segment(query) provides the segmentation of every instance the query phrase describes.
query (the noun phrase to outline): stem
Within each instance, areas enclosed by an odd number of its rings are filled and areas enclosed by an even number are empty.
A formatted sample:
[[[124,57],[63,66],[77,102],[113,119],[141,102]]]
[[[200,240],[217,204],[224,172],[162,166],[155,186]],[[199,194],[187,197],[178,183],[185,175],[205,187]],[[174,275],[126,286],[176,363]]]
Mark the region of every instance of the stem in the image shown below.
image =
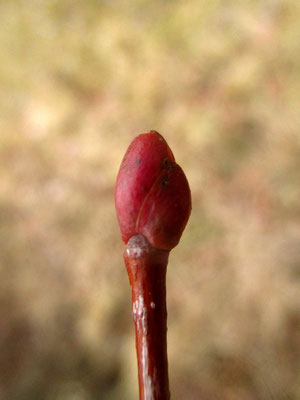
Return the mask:
[[[128,242],[124,257],[132,290],[132,297],[133,317],[135,325],[137,358],[138,362],[139,392],[140,400],[170,400],[168,373],[167,346],[167,341],[166,337],[167,327],[166,288],[166,273],[169,251],[153,248],[148,242],[144,236],[139,234],[131,237]]]

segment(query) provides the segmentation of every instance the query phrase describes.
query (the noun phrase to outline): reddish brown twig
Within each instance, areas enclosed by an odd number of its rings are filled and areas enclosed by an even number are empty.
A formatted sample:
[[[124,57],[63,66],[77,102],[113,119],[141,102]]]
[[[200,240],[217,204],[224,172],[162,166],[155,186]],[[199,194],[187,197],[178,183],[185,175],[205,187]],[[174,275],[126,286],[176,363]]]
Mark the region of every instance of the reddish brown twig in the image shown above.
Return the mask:
[[[166,250],[159,250],[152,247],[150,245],[143,235],[135,235],[129,241],[124,256],[132,291],[133,318],[135,325],[138,366],[140,400],[146,400],[155,399],[166,400],[170,398],[169,391],[167,349],[167,341],[166,337],[167,325],[166,290],[166,274],[169,252]]]
[[[135,325],[138,366],[140,400],[166,400],[170,399],[168,376],[167,345],[166,335],[167,325],[166,290],[165,280],[169,253],[171,249],[177,245],[190,215],[191,207],[191,198],[189,186],[183,171],[176,163],[172,152],[163,137],[154,130],[136,137],[127,150],[121,165],[117,180],[115,195],[116,208],[123,241],[127,245],[124,256],[132,291],[133,316]]]

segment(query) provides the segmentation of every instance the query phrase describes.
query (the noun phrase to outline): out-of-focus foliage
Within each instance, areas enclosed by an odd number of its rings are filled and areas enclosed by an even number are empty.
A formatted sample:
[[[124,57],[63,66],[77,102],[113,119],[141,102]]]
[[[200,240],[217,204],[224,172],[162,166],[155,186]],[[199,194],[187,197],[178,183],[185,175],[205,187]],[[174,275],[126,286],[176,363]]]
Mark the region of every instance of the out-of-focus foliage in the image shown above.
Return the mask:
[[[0,400],[128,400],[137,398],[137,380],[130,289],[122,257],[122,245],[115,215],[113,197],[115,176],[124,153],[133,136],[155,128],[165,136],[189,179],[193,197],[192,216],[180,244],[171,254],[168,272],[168,343],[172,399],[231,400],[300,399],[299,363],[300,197],[300,9],[299,0],[233,1],[112,1],[9,0],[0,2],[0,108]]]

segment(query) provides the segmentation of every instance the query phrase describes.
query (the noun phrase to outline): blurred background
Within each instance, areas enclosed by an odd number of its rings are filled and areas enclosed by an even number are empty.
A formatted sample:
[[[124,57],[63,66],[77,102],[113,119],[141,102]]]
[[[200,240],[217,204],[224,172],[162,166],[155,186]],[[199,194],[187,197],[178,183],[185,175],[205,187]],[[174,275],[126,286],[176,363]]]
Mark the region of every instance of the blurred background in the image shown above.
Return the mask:
[[[115,214],[113,194],[117,172],[127,146],[137,134],[154,129],[164,135],[190,182],[193,200],[192,214],[179,246],[171,252],[167,278],[169,367],[172,400],[295,400],[300,398],[300,323],[299,319],[300,255],[300,9],[298,0],[192,1],[151,1],[10,0],[0,2],[0,177],[0,400],[129,400],[138,398],[136,362],[130,288],[122,257],[123,247]]]

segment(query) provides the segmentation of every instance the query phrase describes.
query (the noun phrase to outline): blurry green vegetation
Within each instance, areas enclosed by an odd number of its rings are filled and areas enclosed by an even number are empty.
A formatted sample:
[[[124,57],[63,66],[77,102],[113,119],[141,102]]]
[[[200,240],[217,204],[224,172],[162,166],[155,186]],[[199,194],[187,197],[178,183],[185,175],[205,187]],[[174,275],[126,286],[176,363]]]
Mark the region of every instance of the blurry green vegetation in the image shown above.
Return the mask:
[[[122,245],[116,220],[113,200],[114,182],[124,151],[134,136],[154,128],[165,136],[189,179],[193,198],[192,216],[179,246],[171,254],[168,275],[168,342],[172,399],[231,400],[300,399],[299,372],[300,367],[299,344],[300,208],[300,31],[299,27],[300,9],[298,0],[234,1],[109,1],[8,0],[0,3],[0,176],[0,400],[128,400],[137,398],[137,377],[129,284],[122,258]]]

